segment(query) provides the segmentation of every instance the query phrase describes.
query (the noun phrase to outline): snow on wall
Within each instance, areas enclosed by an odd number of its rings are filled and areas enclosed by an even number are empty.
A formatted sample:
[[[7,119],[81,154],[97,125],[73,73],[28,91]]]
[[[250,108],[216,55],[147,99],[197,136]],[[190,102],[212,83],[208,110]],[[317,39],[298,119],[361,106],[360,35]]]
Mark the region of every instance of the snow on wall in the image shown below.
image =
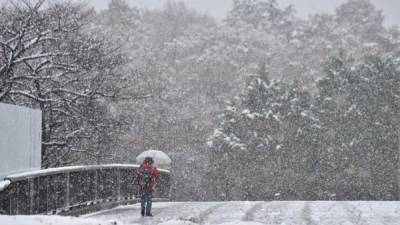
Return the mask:
[[[0,181],[0,193],[2,191],[9,186],[11,182],[8,180],[4,180],[6,181]]]
[[[2,179],[6,176],[11,174],[28,171],[40,169],[41,165],[41,112],[38,110],[33,110],[28,108],[11,105],[0,103],[0,179]]]

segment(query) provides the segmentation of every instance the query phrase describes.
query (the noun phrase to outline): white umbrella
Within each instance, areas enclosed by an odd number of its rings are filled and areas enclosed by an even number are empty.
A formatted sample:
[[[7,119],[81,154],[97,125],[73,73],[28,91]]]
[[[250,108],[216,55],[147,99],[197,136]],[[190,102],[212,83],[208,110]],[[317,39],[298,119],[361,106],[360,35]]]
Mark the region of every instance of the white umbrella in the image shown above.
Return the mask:
[[[152,157],[156,165],[167,165],[171,164],[171,160],[169,156],[165,153],[161,151],[157,150],[147,150],[138,155],[136,158],[137,163],[142,163],[146,157]]]

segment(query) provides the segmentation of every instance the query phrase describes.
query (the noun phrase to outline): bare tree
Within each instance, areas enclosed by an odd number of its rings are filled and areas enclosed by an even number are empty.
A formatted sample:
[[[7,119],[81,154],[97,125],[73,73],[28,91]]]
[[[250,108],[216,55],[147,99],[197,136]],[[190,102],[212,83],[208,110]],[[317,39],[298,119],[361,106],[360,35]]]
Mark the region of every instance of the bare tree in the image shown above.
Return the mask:
[[[98,100],[107,97],[115,97],[120,89],[116,89],[111,80],[119,75],[113,71],[124,62],[118,52],[107,48],[106,40],[91,26],[91,20],[94,15],[94,11],[86,8],[81,4],[65,3],[54,3],[41,0],[33,3],[26,1],[13,2],[1,9],[0,24],[0,101],[15,104],[22,104],[41,109],[43,118],[42,129],[42,158],[44,167],[54,166],[72,163],[68,156],[73,152],[92,154],[88,149],[80,148],[85,141],[96,135],[94,127],[103,129],[93,122],[93,114],[88,114],[90,107],[98,107],[102,104]]]

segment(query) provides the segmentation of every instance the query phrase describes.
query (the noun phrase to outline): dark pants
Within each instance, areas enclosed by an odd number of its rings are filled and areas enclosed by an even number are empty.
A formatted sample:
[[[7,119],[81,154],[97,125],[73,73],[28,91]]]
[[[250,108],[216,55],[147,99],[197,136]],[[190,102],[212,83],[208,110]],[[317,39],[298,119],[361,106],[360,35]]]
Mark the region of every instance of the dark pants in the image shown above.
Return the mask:
[[[152,193],[150,192],[144,192],[142,193],[141,194],[141,207],[142,213],[145,212],[145,215],[149,215],[151,214],[152,200]]]

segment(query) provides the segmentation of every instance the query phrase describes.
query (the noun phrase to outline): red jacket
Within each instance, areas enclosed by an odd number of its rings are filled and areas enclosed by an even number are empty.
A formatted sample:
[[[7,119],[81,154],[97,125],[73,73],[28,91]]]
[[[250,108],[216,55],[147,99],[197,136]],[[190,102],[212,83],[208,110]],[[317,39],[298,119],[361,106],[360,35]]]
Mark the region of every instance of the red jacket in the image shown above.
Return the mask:
[[[146,162],[144,162],[140,167],[136,169],[135,176],[135,180],[139,181],[142,169],[146,169],[151,168],[151,178],[152,176],[151,190],[150,190],[152,193],[156,191],[156,183],[159,179],[159,172],[157,168]],[[145,191],[143,189],[145,188],[141,187],[140,188],[140,192],[141,192]]]

